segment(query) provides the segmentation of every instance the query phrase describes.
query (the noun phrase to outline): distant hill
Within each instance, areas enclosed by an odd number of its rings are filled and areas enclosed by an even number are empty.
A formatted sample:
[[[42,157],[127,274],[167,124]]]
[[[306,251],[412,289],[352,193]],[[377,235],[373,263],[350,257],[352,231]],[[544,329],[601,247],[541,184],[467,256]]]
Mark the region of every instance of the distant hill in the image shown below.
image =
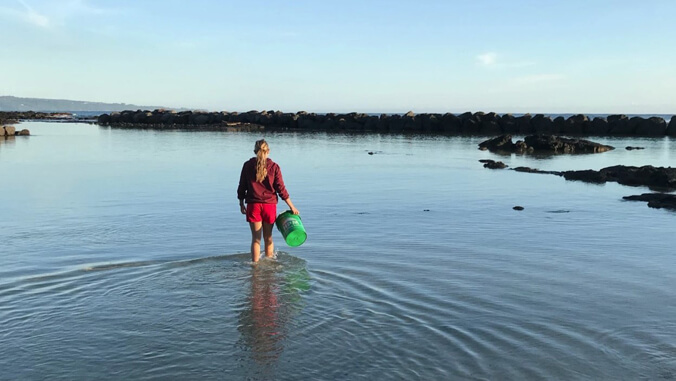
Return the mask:
[[[48,112],[67,112],[72,111],[107,112],[142,109],[140,110],[169,109],[173,109],[160,106],[143,106],[121,103],[108,103],[79,101],[56,99],[28,98],[24,98],[9,96],[0,96],[0,111],[25,111]]]

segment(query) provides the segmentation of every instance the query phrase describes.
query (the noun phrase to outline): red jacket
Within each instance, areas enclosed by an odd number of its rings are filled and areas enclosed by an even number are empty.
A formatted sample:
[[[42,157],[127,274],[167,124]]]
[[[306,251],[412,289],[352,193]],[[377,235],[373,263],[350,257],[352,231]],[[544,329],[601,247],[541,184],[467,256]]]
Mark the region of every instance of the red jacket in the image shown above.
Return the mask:
[[[237,194],[239,200],[246,200],[246,203],[256,203],[277,204],[278,200],[278,195],[284,200],[288,199],[289,195],[284,184],[280,167],[269,158],[267,160],[267,177],[260,183],[256,181],[256,167],[257,159],[254,157],[244,163],[241,174]]]

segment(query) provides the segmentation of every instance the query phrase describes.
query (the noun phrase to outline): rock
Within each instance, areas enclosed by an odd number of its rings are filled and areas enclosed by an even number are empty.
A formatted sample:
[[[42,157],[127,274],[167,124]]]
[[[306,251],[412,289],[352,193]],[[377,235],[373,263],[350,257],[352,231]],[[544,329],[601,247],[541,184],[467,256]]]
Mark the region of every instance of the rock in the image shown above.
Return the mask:
[[[557,133],[569,133],[569,132],[565,130],[566,126],[566,120],[564,117],[561,116],[557,117],[553,120],[553,130]]]
[[[536,114],[531,121],[531,126],[532,124],[535,134],[547,134],[558,133],[561,131],[555,131],[554,124],[551,117],[546,117],[542,114]]]
[[[597,117],[592,120],[592,121],[589,125],[588,129],[586,133],[593,136],[603,136],[608,134],[610,130],[609,124],[607,120],[603,118]]]
[[[622,198],[629,201],[647,201],[649,207],[654,208],[665,208],[673,210],[676,210],[676,195],[672,194],[656,193],[645,193],[640,195],[626,196]]]
[[[612,146],[608,146],[582,139],[574,139],[559,137],[551,135],[536,135],[526,136],[523,143],[520,141],[515,144],[512,143],[511,135],[501,135],[495,138],[487,140],[479,144],[479,150],[488,150],[494,152],[532,152],[555,153],[599,153],[608,151],[614,149]]]
[[[672,116],[672,117],[666,131],[667,136],[676,137],[676,116]]]
[[[30,131],[27,129],[22,129],[21,131],[17,132],[17,135],[22,136],[28,136],[30,135]]]
[[[573,180],[600,184],[604,183],[608,180],[605,174],[599,171],[589,170],[579,170],[577,171],[564,171],[563,175],[566,180]]]
[[[532,148],[536,152],[542,151],[556,153],[602,153],[614,149],[614,147],[601,144],[581,139],[574,139],[545,135],[535,135],[533,136],[527,136],[524,140],[527,146]]]
[[[101,125],[106,125],[110,122],[111,118],[109,114],[101,114],[97,119],[97,123]]]
[[[577,135],[582,134],[589,129],[589,120],[586,115],[580,114],[571,116],[565,120],[564,126],[561,132],[568,134],[575,134]]]
[[[487,114],[480,113],[482,114],[477,113],[476,117],[478,121],[479,125],[479,133],[482,135],[493,135],[502,133],[502,128],[500,124],[500,118],[495,112],[491,112]]]
[[[642,150],[646,148],[644,147],[636,147],[628,146],[627,145],[626,150]]]
[[[646,186],[651,188],[669,190],[676,189],[676,168],[668,167],[661,167],[645,166],[639,167],[618,165],[604,168],[599,171],[590,170],[576,171],[564,171],[563,176],[568,180],[576,180],[595,183],[616,182],[623,185],[636,186]]]
[[[627,123],[628,134],[633,135],[635,135],[640,124],[641,125],[644,121],[644,119],[640,117],[636,116],[631,118],[630,118]]]
[[[461,121],[455,114],[447,113],[442,116],[441,121],[441,131],[445,133],[451,133],[455,134],[460,133],[461,129]]]
[[[609,127],[609,135],[631,135],[633,132],[628,124],[629,120],[626,115],[609,115],[607,119]]]
[[[526,114],[522,116],[517,118],[516,117],[516,121],[518,132],[521,134],[530,134],[534,132],[531,122],[532,118],[530,114]]]
[[[489,160],[487,159],[484,159],[479,161],[484,163],[484,168],[495,169],[503,169],[507,167],[508,166],[504,163],[500,161]]]
[[[532,148],[529,148],[524,141],[519,140],[519,141],[516,142],[514,146],[516,152],[521,153],[527,152],[532,153]]]
[[[4,133],[1,133],[3,131],[0,131],[0,133],[5,136],[15,136],[16,130],[17,129],[13,126],[4,126]]]
[[[497,151],[501,151],[512,152],[514,149],[514,145],[512,142],[512,135],[501,135],[495,138],[487,140],[479,144],[479,149],[482,150]]]
[[[500,119],[500,124],[503,132],[507,134],[514,134],[519,132],[516,118],[511,114],[504,114]]]
[[[636,129],[635,134],[642,136],[665,136],[666,134],[667,126],[666,122],[663,118],[659,117],[650,117],[652,118],[644,119],[640,118],[637,122],[638,123]]]
[[[520,206],[515,206],[514,205],[513,210],[521,211],[524,210],[524,207]]]
[[[528,173],[529,173],[552,174],[560,176],[562,175],[562,173],[557,171],[543,171],[538,169],[527,167],[517,167],[512,169],[515,170],[513,171]]]

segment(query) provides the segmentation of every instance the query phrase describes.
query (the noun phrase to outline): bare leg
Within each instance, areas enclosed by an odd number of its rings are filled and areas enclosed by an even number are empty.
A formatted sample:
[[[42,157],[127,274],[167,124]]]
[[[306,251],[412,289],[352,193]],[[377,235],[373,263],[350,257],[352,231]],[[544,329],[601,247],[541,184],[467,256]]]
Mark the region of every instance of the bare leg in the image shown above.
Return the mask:
[[[265,244],[265,253],[266,257],[271,258],[274,256],[274,245],[272,237],[273,224],[268,224],[263,222],[262,226],[263,230],[263,236]]]
[[[262,222],[250,222],[251,234],[252,232],[251,252],[252,260],[254,263],[258,261],[260,256],[260,248],[261,238],[262,226]]]

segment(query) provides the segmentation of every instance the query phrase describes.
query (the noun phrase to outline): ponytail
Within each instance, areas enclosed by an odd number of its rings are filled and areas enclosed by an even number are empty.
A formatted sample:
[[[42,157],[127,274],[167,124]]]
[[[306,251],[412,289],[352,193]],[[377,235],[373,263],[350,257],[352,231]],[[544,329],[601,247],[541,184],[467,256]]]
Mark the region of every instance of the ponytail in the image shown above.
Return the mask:
[[[256,141],[254,151],[256,154],[257,159],[256,166],[256,181],[260,183],[267,177],[267,160],[266,155],[269,151],[269,147],[267,143],[264,139]]]

